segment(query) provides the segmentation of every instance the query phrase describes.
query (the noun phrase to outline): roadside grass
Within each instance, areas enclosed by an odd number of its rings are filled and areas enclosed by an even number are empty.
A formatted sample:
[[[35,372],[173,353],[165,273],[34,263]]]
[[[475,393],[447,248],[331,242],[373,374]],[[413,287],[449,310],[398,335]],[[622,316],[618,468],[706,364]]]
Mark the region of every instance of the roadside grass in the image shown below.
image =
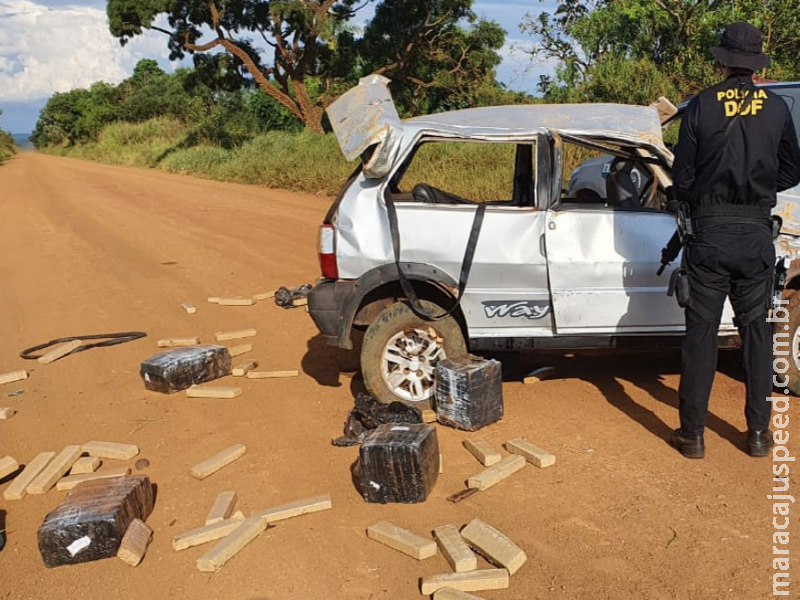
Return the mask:
[[[478,202],[509,201],[513,198],[513,189],[516,145],[507,143],[494,143],[451,142],[447,143],[430,143],[420,146],[399,184],[401,191],[410,193],[416,184],[424,183],[467,200]]]
[[[4,131],[0,130],[0,164],[2,164],[16,153],[16,146],[12,136]]]
[[[166,118],[157,118],[141,123],[117,123],[104,128],[97,141],[74,146],[39,148],[42,152],[117,165],[158,169],[173,173],[188,174],[210,179],[317,193],[335,194],[355,167],[355,163],[346,163],[340,151],[335,136],[276,131],[258,135],[239,146],[229,149],[198,140],[192,130],[178,121]],[[424,182],[451,193],[473,201],[507,200],[511,198],[514,162],[514,146],[507,144],[490,144],[449,143],[424,145],[401,183],[401,190],[410,192],[415,183]]]
[[[146,168],[158,167],[163,158],[177,146],[185,142],[187,135],[185,127],[175,120],[164,118],[157,118],[140,123],[116,123],[104,128],[96,142],[89,142],[73,146],[64,146],[41,148],[39,150],[46,153],[90,160],[110,164]]]
[[[335,193],[353,168],[343,159],[334,135],[321,136],[302,132],[297,134],[277,131],[256,136],[241,146],[231,150],[209,145],[198,145],[179,149],[165,157],[160,167],[170,172],[196,174],[213,179],[311,192]]]

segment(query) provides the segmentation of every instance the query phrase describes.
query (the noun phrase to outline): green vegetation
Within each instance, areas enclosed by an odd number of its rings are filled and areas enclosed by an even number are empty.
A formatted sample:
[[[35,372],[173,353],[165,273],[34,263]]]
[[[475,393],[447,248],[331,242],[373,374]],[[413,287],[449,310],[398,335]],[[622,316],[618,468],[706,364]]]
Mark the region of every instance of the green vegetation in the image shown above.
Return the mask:
[[[424,183],[467,200],[482,202],[507,201],[512,199],[514,174],[516,145],[507,143],[484,144],[461,142],[423,144],[416,152],[399,185],[401,192],[411,192],[416,184]]]
[[[153,59],[139,61],[132,76],[116,87],[105,83],[52,96],[41,113],[31,140],[42,151],[126,165],[149,167],[213,178],[306,190],[334,192],[354,166],[345,164],[332,135],[319,136],[328,128],[323,109],[365,74],[376,73],[388,75],[399,112],[404,116],[481,105],[529,102],[529,96],[507,90],[494,79],[505,34],[496,23],[478,19],[471,9],[474,0],[378,0],[375,15],[358,37],[349,22],[366,3],[352,0],[243,0],[220,9],[213,0],[108,0],[110,31],[123,43],[147,29],[164,32],[173,58],[191,54],[195,67],[166,74]],[[275,48],[273,62],[268,63],[246,36],[256,33]],[[213,49],[226,52],[208,54]]]
[[[16,145],[13,138],[10,133],[0,129],[0,165],[16,153]],[[0,110],[0,115],[2,115],[2,110]]]
[[[313,132],[322,133],[325,107],[361,77],[377,71],[391,78],[401,111],[423,108],[427,113],[448,108],[450,98],[469,105],[478,90],[494,84],[494,67],[501,61],[497,52],[504,43],[504,31],[495,23],[479,19],[471,9],[474,0],[378,0],[374,18],[366,24],[363,36],[356,37],[352,19],[372,0],[240,0],[234,3],[211,0],[108,0],[107,9],[110,31],[122,44],[147,30],[163,33],[172,59],[224,50],[233,67],[249,77],[256,86]],[[252,36],[264,41],[267,52],[252,44]]]
[[[296,130],[300,128],[299,122],[284,111],[272,110],[272,100],[262,92],[242,88],[243,80],[230,64],[230,57],[223,55],[198,57],[195,69],[179,69],[171,75],[164,72],[153,59],[139,60],[132,76],[117,86],[100,82],[92,85],[90,89],[78,89],[53,95],[42,110],[32,136],[35,147],[65,147],[97,141],[104,127],[118,122],[137,123],[159,117],[178,120],[190,134],[187,143],[209,143],[229,148],[239,145],[253,136],[273,128]],[[272,115],[271,119],[262,118],[266,111]]]
[[[16,153],[16,148],[12,136],[7,132],[0,130],[0,165]]]
[[[505,35],[496,23],[475,17],[472,0],[247,0],[222,6],[215,0],[109,0],[107,7],[111,32],[123,43],[149,29],[163,33],[173,58],[191,55],[195,66],[166,74],[153,59],[140,60],[130,78],[115,86],[103,83],[52,96],[41,113],[31,141],[43,151],[113,163],[161,169],[219,179],[312,191],[334,192],[353,166],[345,164],[331,135],[323,113],[326,106],[362,76],[372,73],[389,76],[392,94],[401,117],[469,107],[532,102],[531,96],[505,89],[494,77]],[[520,28],[538,38],[532,58],[557,61],[555,76],[542,78],[539,86],[545,102],[609,102],[648,104],[663,95],[676,102],[720,78],[709,52],[727,23],[746,19],[765,31],[765,50],[772,55],[773,65],[759,75],[780,80],[800,79],[800,16],[793,0],[686,3],[651,0],[559,0],[555,12],[526,17]],[[484,166],[474,172],[494,173],[503,160],[467,150],[440,150]],[[488,182],[464,180],[462,195],[478,200],[492,199]],[[357,11],[375,1],[375,15],[359,31],[352,24]],[[252,44],[251,37],[261,37],[274,51],[265,52]],[[435,184],[437,174],[422,172],[419,180]],[[8,145],[0,133],[0,158]],[[674,142],[675,128],[665,136]]]
[[[354,163],[346,163],[333,134],[318,135],[305,131],[296,133],[276,131],[261,134],[235,148],[227,149],[211,144],[189,145],[187,129],[176,119],[156,118],[139,124],[117,123],[105,128],[97,141],[71,146],[45,148],[44,152],[119,165],[160,169],[168,172],[193,175],[211,179],[311,192],[336,193],[354,167]],[[412,187],[415,182],[426,182],[454,194],[478,201],[487,201],[510,198],[510,190],[498,193],[504,174],[513,166],[513,146],[498,144],[487,151],[486,146],[475,144],[432,144],[423,148],[431,155],[414,162],[413,175],[404,178]],[[452,169],[462,174],[454,181]]]
[[[160,117],[140,123],[116,123],[105,128],[97,141],[73,146],[46,148],[46,152],[126,166],[161,169],[169,172],[192,174],[207,178],[300,190],[334,192],[353,167],[344,161],[334,136],[330,134],[322,136],[302,131],[298,133],[275,131],[258,135],[236,147],[226,148],[209,143],[194,143],[194,134],[176,119]]]
[[[611,101],[648,104],[661,95],[678,101],[719,80],[720,74],[709,54],[709,49],[719,43],[721,30],[731,22],[742,20],[752,23],[764,33],[764,50],[772,56],[772,65],[759,75],[779,80],[797,80],[800,75],[800,17],[796,0],[743,0],[735,2],[712,0],[701,2],[663,2],[655,0],[560,0],[554,14],[543,12],[536,17],[526,16],[521,30],[537,36],[541,41],[533,52],[535,58],[554,60],[558,63],[555,77],[542,77],[539,88],[550,102],[590,102]]]

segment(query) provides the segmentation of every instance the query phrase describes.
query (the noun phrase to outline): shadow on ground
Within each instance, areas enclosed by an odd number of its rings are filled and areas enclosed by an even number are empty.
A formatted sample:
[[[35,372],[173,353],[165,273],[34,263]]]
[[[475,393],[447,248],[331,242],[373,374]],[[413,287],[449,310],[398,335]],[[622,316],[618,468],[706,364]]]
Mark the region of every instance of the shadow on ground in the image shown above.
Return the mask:
[[[675,423],[678,423],[678,390],[663,383],[666,375],[680,375],[680,350],[646,351],[620,350],[525,354],[518,371],[527,373],[541,366],[554,366],[557,370],[557,377],[583,380],[595,386],[605,397],[608,403],[655,436],[667,443],[674,429],[652,411],[636,402],[626,390],[623,382],[627,382],[640,389],[654,399],[675,410]],[[713,403],[709,408],[706,427],[737,447],[742,447],[742,432],[713,412]],[[720,352],[718,371],[739,381],[743,379],[740,364],[739,352],[734,351]]]
[[[307,341],[307,353],[302,357],[301,365],[304,372],[316,380],[320,385],[328,387],[342,387],[341,375],[356,373],[359,368],[360,339],[354,339],[354,347],[351,351],[328,345],[322,335],[318,335]]]
[[[580,379],[594,385],[605,397],[608,403],[652,434],[668,443],[673,428],[652,411],[638,403],[626,392],[623,382],[627,382],[640,389],[656,400],[674,409],[677,423],[678,399],[677,389],[664,384],[664,376],[680,374],[680,349],[649,351],[617,349],[613,350],[591,350],[572,352],[516,352],[487,354],[486,358],[493,358],[502,361],[503,377],[504,382],[522,381],[526,374],[542,366],[556,366],[558,378]],[[353,396],[366,391],[359,369],[360,339],[355,339],[354,350],[345,350],[327,345],[321,335],[308,340],[308,350],[302,360],[302,369],[322,386],[342,387],[342,373],[350,374],[350,388]],[[741,448],[742,432],[715,414],[711,405],[706,427],[736,446]],[[720,351],[718,372],[739,381],[743,381],[740,351]]]

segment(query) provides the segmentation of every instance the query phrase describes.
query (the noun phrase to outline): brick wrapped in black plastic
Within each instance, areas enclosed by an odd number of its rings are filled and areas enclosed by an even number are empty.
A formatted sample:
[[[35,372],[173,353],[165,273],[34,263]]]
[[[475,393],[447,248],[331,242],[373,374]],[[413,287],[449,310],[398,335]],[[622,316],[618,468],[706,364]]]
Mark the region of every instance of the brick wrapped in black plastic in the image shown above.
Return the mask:
[[[437,364],[435,372],[435,405],[438,422],[465,431],[475,431],[502,419],[504,413],[502,393],[502,374],[500,362],[468,354],[442,360]]]
[[[48,568],[64,565],[81,563],[116,556],[121,541],[130,523],[137,518],[145,521],[152,511],[154,503],[153,489],[148,477],[143,475],[135,475],[115,478],[92,480],[80,484],[71,491],[60,505],[47,515],[38,532],[38,544],[43,561]]]
[[[145,384],[146,389],[164,393],[170,393],[186,389],[194,385],[213,380],[231,374],[232,367],[230,353],[226,347],[215,345],[198,345],[161,352],[154,355],[142,362],[140,372]]]
[[[424,502],[435,485],[439,470],[439,447],[435,428],[427,424],[384,424],[368,433],[361,445],[358,466],[358,477],[362,495],[368,502],[383,503],[417,503]]]

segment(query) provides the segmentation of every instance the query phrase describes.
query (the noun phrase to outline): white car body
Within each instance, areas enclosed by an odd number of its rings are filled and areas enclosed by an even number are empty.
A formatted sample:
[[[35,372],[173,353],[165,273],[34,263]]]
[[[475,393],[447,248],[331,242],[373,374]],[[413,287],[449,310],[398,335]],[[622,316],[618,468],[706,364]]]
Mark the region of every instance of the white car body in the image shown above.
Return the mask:
[[[547,348],[572,348],[675,344],[685,331],[684,312],[666,290],[677,261],[661,276],[657,276],[662,249],[675,231],[675,215],[657,209],[621,210],[606,206],[572,204],[562,191],[561,154],[564,141],[628,147],[660,164],[652,168],[660,190],[671,186],[668,172],[674,158],[662,140],[662,126],[655,108],[607,104],[565,105],[525,105],[477,108],[399,120],[383,77],[371,77],[333,103],[328,112],[346,158],[365,158],[363,168],[347,184],[327,217],[327,227],[333,229],[337,280],[321,280],[310,295],[309,311],[330,344],[349,348],[352,323],[368,324],[373,315],[367,308],[371,302],[385,307],[378,291],[398,281],[386,200],[393,178],[420,144],[456,142],[535,144],[534,200],[528,205],[488,204],[466,289],[456,313],[471,351]],[[433,285],[455,299],[464,253],[477,205],[415,202],[408,194],[395,196],[401,252],[399,259],[415,287]],[[800,250],[797,221],[798,189],[782,196],[779,208],[788,227],[776,242],[779,255],[795,258]],[[720,331],[720,345],[734,344],[736,340],[730,305],[726,304]]]

